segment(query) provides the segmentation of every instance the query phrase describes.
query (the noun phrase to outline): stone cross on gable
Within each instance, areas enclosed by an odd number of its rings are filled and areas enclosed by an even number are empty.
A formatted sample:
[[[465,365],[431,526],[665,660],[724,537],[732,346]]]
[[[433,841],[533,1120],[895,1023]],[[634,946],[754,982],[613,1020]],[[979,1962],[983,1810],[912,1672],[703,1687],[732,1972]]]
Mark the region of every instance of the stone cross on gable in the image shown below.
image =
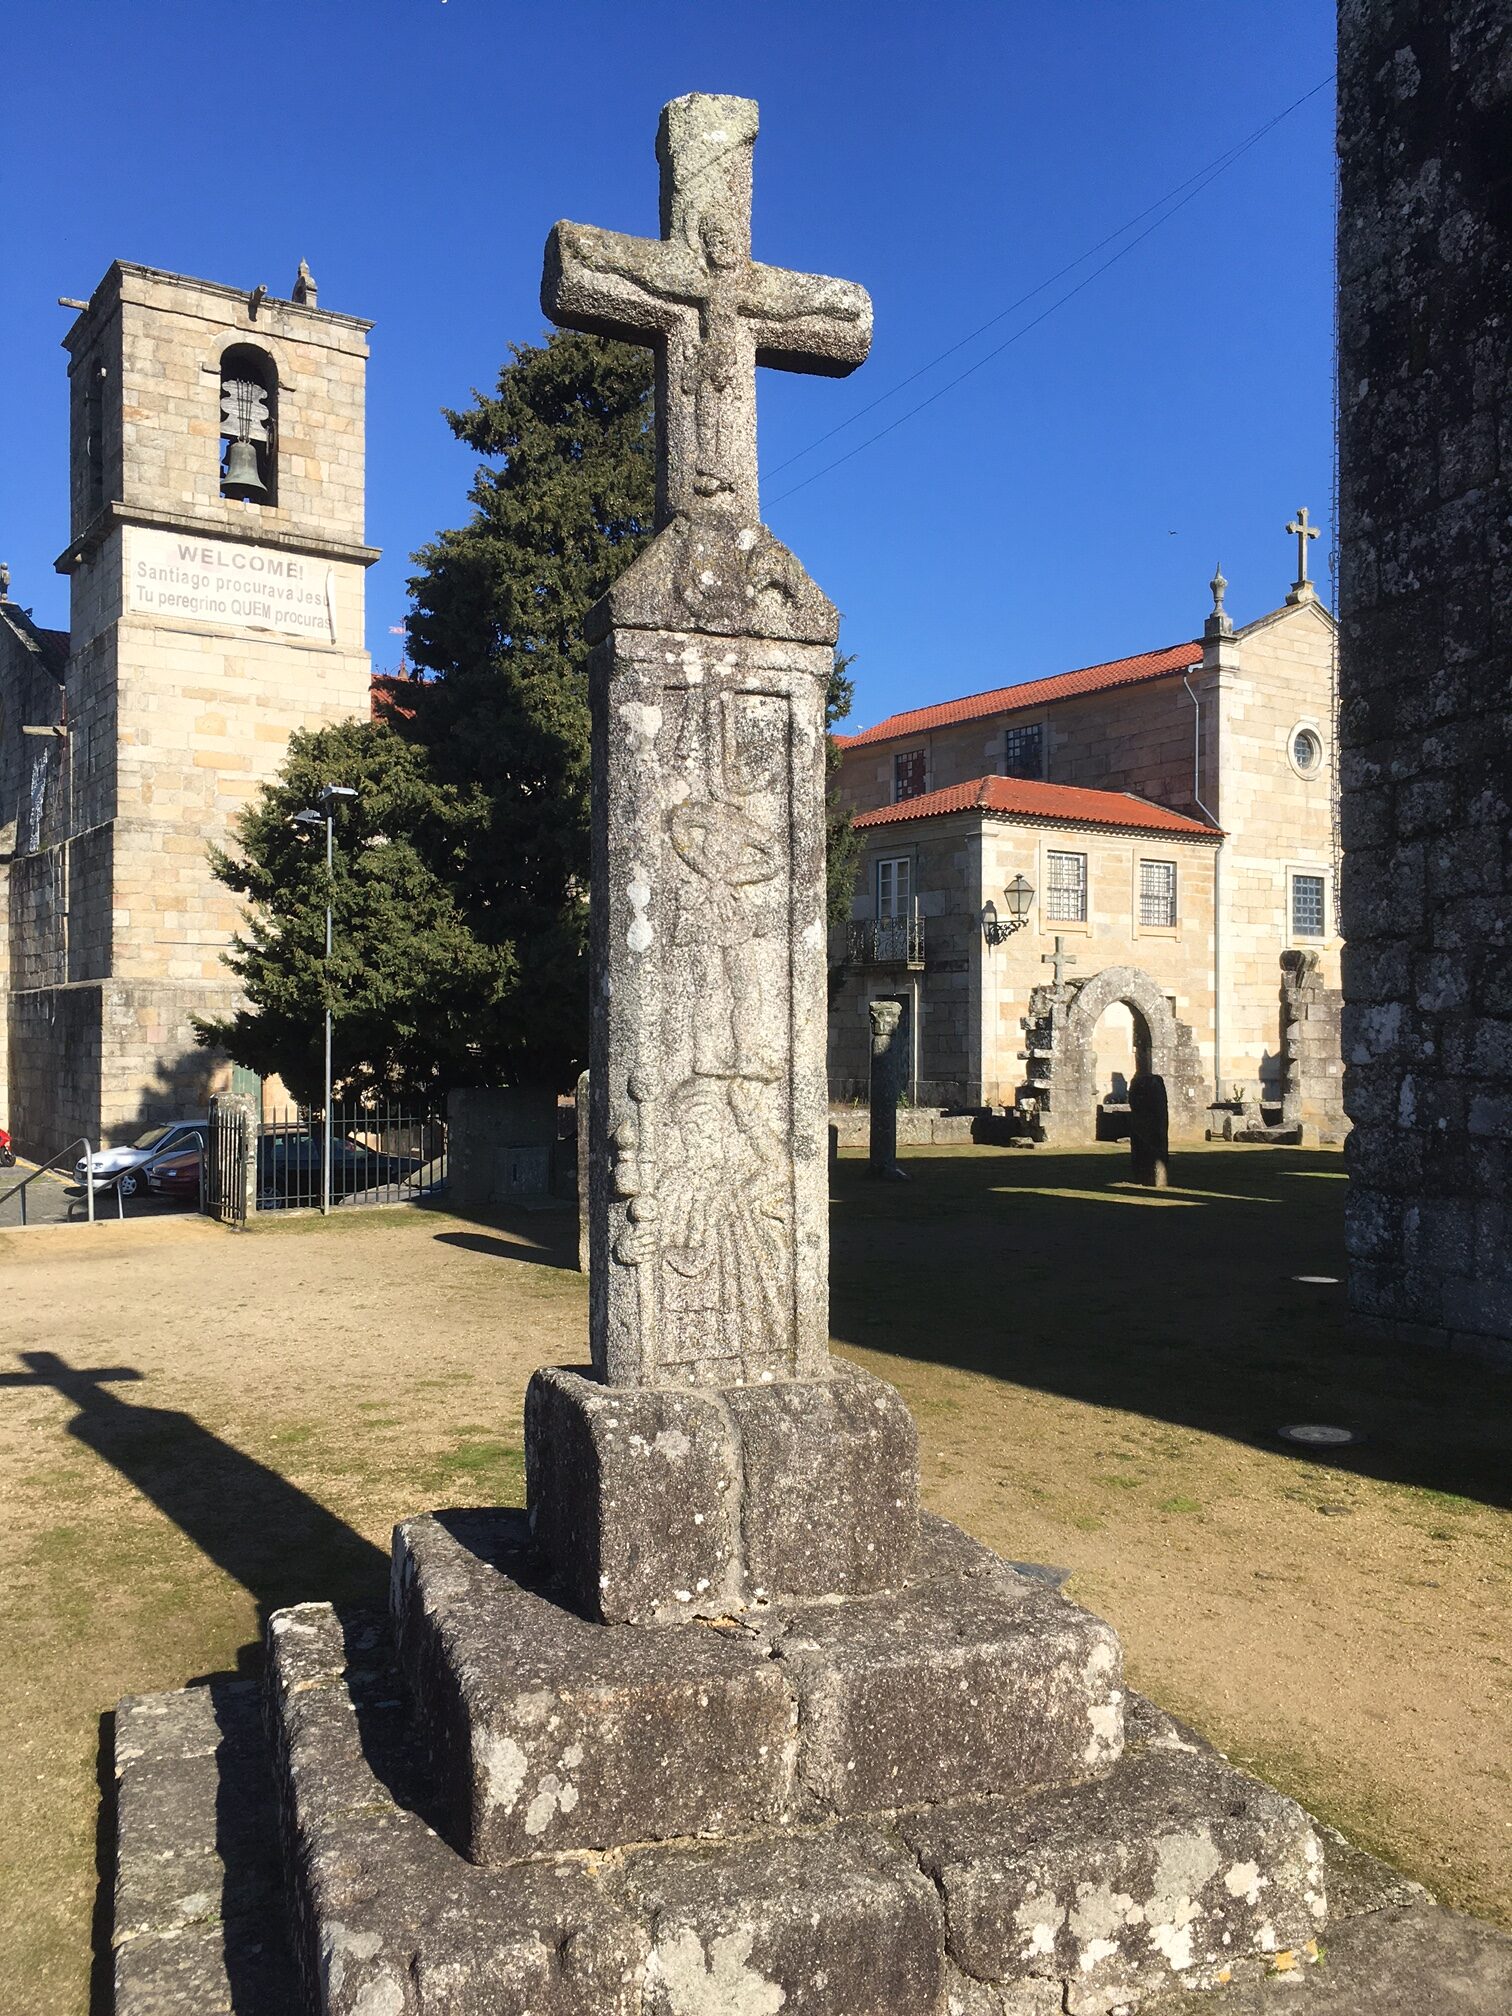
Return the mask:
[[[1293,585],[1294,590],[1310,587],[1307,569],[1307,542],[1319,536],[1319,529],[1308,524],[1308,507],[1300,507],[1294,520],[1290,521],[1286,527],[1287,533],[1296,537],[1298,548],[1298,569],[1297,578]]]
[[[656,145],[661,174],[661,238],[647,239],[562,221],[553,228],[547,248],[541,303],[551,320],[574,329],[654,346],[657,355],[658,521],[716,513],[752,525],[759,521],[754,374],[757,364],[806,373],[845,376],[868,355],[872,320],[870,298],[860,285],[755,263],[751,258],[752,155],[759,122],[754,100],[692,93],[664,107]]]
[[[1074,955],[1063,950],[1063,939],[1058,933],[1053,940],[1054,948],[1053,953],[1042,954],[1042,963],[1053,965],[1054,984],[1059,990],[1064,984],[1064,969],[1078,963]]]

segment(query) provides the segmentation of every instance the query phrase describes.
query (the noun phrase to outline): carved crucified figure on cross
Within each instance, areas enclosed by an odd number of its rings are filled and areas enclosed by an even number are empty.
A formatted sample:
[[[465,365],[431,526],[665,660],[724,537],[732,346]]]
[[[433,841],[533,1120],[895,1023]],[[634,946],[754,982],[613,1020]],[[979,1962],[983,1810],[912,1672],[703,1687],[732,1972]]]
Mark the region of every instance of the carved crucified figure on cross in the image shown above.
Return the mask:
[[[846,375],[864,360],[870,345],[872,313],[867,291],[852,283],[759,264],[750,257],[752,157],[758,122],[754,100],[694,93],[665,107],[658,136],[662,237],[649,240],[562,221],[549,238],[541,299],[546,314],[564,326],[655,347],[657,353],[658,523],[678,516],[717,513],[751,524],[759,522],[754,375],[757,364],[808,373]]]

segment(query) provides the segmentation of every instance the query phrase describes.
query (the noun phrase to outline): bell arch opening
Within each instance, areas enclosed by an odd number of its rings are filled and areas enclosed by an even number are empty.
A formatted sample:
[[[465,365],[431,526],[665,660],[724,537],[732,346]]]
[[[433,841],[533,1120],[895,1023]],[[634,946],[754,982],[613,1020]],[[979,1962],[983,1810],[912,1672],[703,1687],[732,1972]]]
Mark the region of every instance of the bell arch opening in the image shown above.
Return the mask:
[[[277,424],[278,374],[272,357],[256,346],[240,343],[229,346],[220,361],[220,491],[225,498],[264,505],[277,504]]]

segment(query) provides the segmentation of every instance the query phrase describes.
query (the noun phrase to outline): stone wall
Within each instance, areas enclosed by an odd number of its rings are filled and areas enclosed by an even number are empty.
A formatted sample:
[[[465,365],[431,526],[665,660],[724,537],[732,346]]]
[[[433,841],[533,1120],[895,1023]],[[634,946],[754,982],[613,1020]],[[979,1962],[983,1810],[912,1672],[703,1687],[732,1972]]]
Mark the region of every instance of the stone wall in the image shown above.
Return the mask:
[[[849,969],[830,1010],[830,1096],[840,1101],[867,1096],[869,1054],[868,1002],[879,997],[903,997],[916,1024],[917,1073],[910,1094],[920,1104],[1011,1104],[1023,1079],[1023,1025],[1032,992],[1049,977],[1043,960],[1060,934],[1078,981],[1109,967],[1134,967],[1150,975],[1178,1018],[1191,1027],[1205,1071],[1212,1073],[1213,845],[1207,840],[1020,822],[965,813],[868,831],[854,910],[859,921],[875,914],[875,863],[894,855],[908,858],[924,931],[925,969]],[[1060,849],[1087,854],[1088,915],[1085,924],[1057,922],[1046,916],[1047,853]],[[1140,925],[1138,895],[1139,863],[1147,859],[1176,863],[1177,921],[1174,927]],[[985,944],[979,919],[989,897],[1002,913],[1004,886],[1022,872],[1037,890],[1027,926],[995,947]],[[1268,984],[1270,1051],[1280,1053],[1274,952]],[[1097,1038],[1109,1074],[1117,1065],[1110,1025]]]
[[[458,1088],[448,1098],[448,1179],[451,1205],[458,1210],[485,1210],[550,1195],[558,1124],[558,1097],[551,1087]]]
[[[1281,995],[1284,1065],[1282,1122],[1284,1126],[1311,1129],[1311,1138],[1329,1143],[1343,1142],[1348,1125],[1343,1106],[1341,1034],[1342,992],[1325,984],[1321,959],[1313,952],[1293,950],[1282,954]]]
[[[1216,768],[1204,767],[1204,795],[1226,834],[1222,866],[1224,1005],[1219,1083],[1226,1094],[1235,1082],[1270,1102],[1281,1097],[1285,1069],[1277,1016],[1278,955],[1290,948],[1316,953],[1327,985],[1338,986],[1340,941],[1337,930],[1333,806],[1336,745],[1332,691],[1332,621],[1315,600],[1282,609],[1239,632],[1232,646],[1233,663],[1193,681],[1217,719]],[[1324,934],[1299,938],[1294,931],[1291,879],[1301,872],[1324,882]],[[1299,771],[1291,745],[1304,727],[1316,734],[1321,754],[1316,770]]]
[[[1023,1024],[1024,1081],[1019,1092],[1036,1103],[1043,1139],[1052,1146],[1076,1145],[1096,1138],[1096,1113],[1104,1092],[1095,1039],[1102,1018],[1115,1004],[1133,1011],[1136,1067],[1149,1069],[1165,1081],[1171,1140],[1197,1141],[1204,1137],[1209,1082],[1190,1026],[1180,1020],[1147,973],[1132,967],[1112,966],[1079,983],[1033,989]]]
[[[1454,1343],[1512,1361],[1512,1217],[1506,1197],[1512,1138],[1512,947],[1509,943],[1508,702],[1512,672],[1512,448],[1508,402],[1508,332],[1512,325],[1512,199],[1507,138],[1512,122],[1512,0],[1345,0],[1340,10],[1342,635],[1341,640],[1345,1101],[1352,1120],[1348,1222],[1351,1304],[1361,1316],[1415,1339]]]

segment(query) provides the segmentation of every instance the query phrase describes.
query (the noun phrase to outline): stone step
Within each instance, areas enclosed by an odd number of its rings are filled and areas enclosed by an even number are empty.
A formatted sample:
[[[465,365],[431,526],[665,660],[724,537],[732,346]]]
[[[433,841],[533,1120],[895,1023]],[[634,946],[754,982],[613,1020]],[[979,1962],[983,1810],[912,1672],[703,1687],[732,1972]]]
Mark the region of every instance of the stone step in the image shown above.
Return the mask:
[[[1242,1965],[1306,1964],[1325,1909],[1321,1849],[1306,1815],[1138,1703],[1126,1757],[1104,1778],[1028,1797],[976,1799],[828,1823],[757,1829],[742,1841],[641,1844],[602,1856],[566,1853],[482,1869],[451,1848],[414,1807],[417,1766],[394,1708],[393,1676],[353,1658],[338,1619],[325,1605],[304,1605],[273,1620],[270,1673],[309,2010],[320,2016],[686,2016],[693,2012],[804,2010],[807,2016],[1109,2016],[1173,1985],[1209,1986]]]
[[[773,1604],[720,1623],[690,1619],[674,1630],[590,1624],[556,1600],[520,1516],[492,1511],[422,1517],[396,1532],[394,1585],[400,1657],[431,1742],[449,1833],[473,1860],[491,1865],[545,1852],[606,1849],[644,1840],[724,1836],[959,1797],[1015,1793],[1093,1775],[1116,1763],[1122,1740],[1121,1655],[1112,1629],[938,1520],[926,1519],[908,1584],[884,1594],[835,1602]]]

